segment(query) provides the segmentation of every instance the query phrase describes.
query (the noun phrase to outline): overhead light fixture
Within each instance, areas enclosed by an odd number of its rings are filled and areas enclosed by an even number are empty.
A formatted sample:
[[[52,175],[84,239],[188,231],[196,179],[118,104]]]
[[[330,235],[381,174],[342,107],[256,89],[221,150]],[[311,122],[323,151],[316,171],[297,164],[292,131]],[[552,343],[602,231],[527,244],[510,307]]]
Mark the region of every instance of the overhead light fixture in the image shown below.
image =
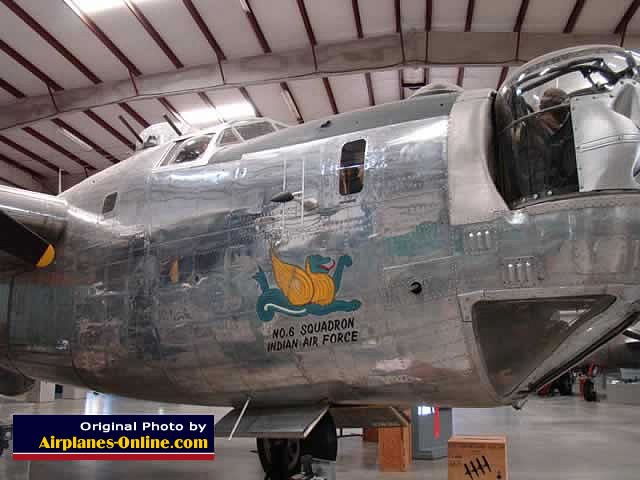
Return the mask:
[[[294,116],[298,121],[302,121],[302,117],[289,91],[285,89],[282,89],[281,92],[283,98],[289,109]]]
[[[251,13],[251,10],[248,3],[248,0],[239,0],[240,3],[243,10],[247,13]]]
[[[61,134],[78,145],[82,148],[87,151],[93,151],[93,148],[85,142],[79,138],[71,132],[64,128],[59,128],[58,131]]]
[[[77,15],[95,13],[122,7],[125,7],[123,0],[63,0]],[[143,0],[138,0],[139,2]]]
[[[251,105],[247,102],[241,102],[239,103],[217,105],[217,110],[220,116],[225,119],[234,119],[250,117],[255,117],[255,111]]]

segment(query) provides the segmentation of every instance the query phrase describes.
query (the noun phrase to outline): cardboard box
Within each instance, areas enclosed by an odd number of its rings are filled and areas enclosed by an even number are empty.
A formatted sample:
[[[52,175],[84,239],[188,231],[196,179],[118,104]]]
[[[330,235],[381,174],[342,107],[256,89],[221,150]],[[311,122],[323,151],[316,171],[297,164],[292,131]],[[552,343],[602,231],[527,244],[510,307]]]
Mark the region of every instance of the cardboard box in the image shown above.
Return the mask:
[[[448,480],[508,480],[507,459],[507,445],[505,436],[467,436],[457,435],[450,438],[448,444]]]

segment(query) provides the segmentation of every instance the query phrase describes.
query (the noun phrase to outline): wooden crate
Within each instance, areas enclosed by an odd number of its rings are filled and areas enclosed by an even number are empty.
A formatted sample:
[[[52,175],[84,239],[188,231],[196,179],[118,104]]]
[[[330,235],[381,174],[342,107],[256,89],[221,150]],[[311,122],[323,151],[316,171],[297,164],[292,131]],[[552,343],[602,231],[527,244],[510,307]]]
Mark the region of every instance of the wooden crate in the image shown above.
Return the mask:
[[[507,445],[505,436],[456,436],[450,438],[448,444],[448,480],[508,480]]]

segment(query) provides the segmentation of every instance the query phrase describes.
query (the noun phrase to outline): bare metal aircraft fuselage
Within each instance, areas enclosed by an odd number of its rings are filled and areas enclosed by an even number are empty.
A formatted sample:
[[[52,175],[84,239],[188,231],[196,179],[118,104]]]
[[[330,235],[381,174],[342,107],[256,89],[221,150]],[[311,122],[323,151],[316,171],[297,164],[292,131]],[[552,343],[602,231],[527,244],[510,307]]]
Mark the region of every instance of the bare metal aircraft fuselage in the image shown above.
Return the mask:
[[[0,317],[0,351],[5,369],[33,377],[146,399],[216,405],[242,405],[249,396],[253,405],[297,405],[309,403],[410,405],[421,402],[450,406],[512,404],[558,375],[634,322],[640,297],[640,194],[627,188],[606,188],[563,195],[508,208],[494,182],[494,94],[488,90],[429,94],[292,128],[214,152],[205,163],[159,166],[174,144],[149,149],[82,182],[58,197],[35,196],[23,201],[24,211],[46,202],[32,228],[52,232],[61,224],[56,263],[44,269],[5,276],[0,288],[0,304],[8,306]],[[351,167],[363,160],[359,191],[350,193],[343,170]],[[20,209],[6,201],[13,195],[9,189],[2,196],[5,210],[20,217]],[[345,146],[358,150],[352,163],[344,163]]]

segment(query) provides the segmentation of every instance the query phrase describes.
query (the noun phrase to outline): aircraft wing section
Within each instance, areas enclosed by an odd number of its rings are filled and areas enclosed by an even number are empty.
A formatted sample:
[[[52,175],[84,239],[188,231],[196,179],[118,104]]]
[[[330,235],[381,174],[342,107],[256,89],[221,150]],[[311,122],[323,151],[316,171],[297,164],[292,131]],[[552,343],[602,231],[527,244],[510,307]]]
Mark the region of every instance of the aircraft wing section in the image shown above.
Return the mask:
[[[14,266],[18,258],[24,263],[41,268],[49,265],[55,258],[55,243],[60,237],[66,225],[67,204],[65,200],[54,196],[8,187],[0,186],[0,246],[0,252],[7,254],[0,256],[0,270],[5,270]]]
[[[248,408],[235,429],[234,437],[264,438],[306,438],[313,428],[329,409],[327,404],[311,405],[274,408]],[[220,437],[229,436],[233,430],[243,409],[236,408],[223,417],[215,426],[215,436]]]
[[[344,406],[343,405],[331,407],[331,413],[335,423],[338,428],[365,428],[370,427],[377,428],[407,426],[409,425],[409,419],[403,414],[402,410],[392,406],[371,406],[367,405],[363,406]]]

